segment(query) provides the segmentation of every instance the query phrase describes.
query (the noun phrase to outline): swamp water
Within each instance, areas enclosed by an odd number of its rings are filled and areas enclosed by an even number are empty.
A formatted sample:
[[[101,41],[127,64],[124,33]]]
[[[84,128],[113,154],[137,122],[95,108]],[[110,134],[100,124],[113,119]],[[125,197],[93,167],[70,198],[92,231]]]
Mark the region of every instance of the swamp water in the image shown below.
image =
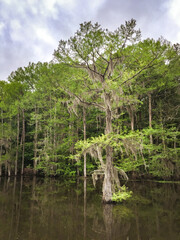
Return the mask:
[[[176,183],[137,182],[127,182],[129,189],[133,191],[133,197],[130,201],[116,205],[102,204],[100,187],[95,189],[92,184],[91,178],[86,181],[80,180],[76,182],[71,182],[51,179],[29,178],[9,178],[11,179],[0,178],[0,240],[82,240],[180,240],[180,184]]]

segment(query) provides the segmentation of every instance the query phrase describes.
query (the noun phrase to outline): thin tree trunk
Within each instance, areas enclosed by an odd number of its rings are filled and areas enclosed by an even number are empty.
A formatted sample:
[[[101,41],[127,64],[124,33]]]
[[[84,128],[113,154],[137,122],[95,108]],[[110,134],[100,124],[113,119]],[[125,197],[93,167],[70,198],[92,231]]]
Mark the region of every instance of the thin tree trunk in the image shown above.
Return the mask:
[[[18,159],[19,145],[19,134],[20,122],[19,113],[18,111],[17,118],[17,136],[16,145],[17,143],[16,149],[16,153],[15,168],[15,177],[17,174],[17,169],[18,163]]]
[[[8,175],[9,178],[11,175],[11,168],[10,161],[9,163],[10,159],[9,158],[9,161],[7,161],[7,165]]]
[[[3,147],[3,143],[1,143],[0,154],[0,176],[2,176],[2,157]],[[3,130],[3,120],[4,122],[3,117],[3,110],[1,107],[1,126],[2,124],[1,129],[2,139],[3,137],[3,133],[4,135]]]
[[[162,103],[160,100],[160,121],[162,129],[162,133],[163,131],[162,135],[162,139],[163,151],[165,152],[166,151],[166,147],[165,136],[163,122],[163,116],[162,107]]]
[[[128,108],[127,106],[127,110],[130,118],[131,124],[131,130],[134,131],[134,114],[132,106],[129,106]]]
[[[7,161],[6,159],[4,163],[5,169],[5,175],[8,175],[8,169],[7,165]]]
[[[23,124],[22,129],[22,160],[21,173],[23,176],[24,172],[24,161],[25,147],[25,118],[24,109],[22,109],[22,126]]]
[[[152,100],[151,93],[148,94],[149,100],[149,128],[152,128]],[[153,138],[151,133],[150,136],[150,144],[153,144]]]
[[[86,111],[84,106],[83,109],[83,120],[84,134],[84,141],[86,141]],[[86,178],[87,175],[86,170],[86,161],[87,163],[86,153],[84,153],[84,177]]]
[[[174,140],[174,144],[173,145],[176,157],[176,160],[178,160],[177,147],[177,139],[175,135]]]
[[[132,109],[131,112],[131,130],[134,131],[134,113]]]
[[[56,122],[57,115],[56,117],[57,113],[56,115],[57,109],[56,108],[56,104],[55,102],[55,106],[54,121],[54,139],[53,144],[54,158],[55,163],[57,160],[57,152],[56,151],[57,141],[56,126],[57,125]]]
[[[69,119],[70,117],[69,124],[69,141],[71,145],[70,148],[70,153],[73,154],[73,129],[72,118],[72,114],[69,110]]]
[[[11,163],[12,165],[11,158],[12,146],[12,142],[10,137],[9,150],[10,154],[10,158],[8,162],[8,175],[10,178],[11,174]],[[12,132],[12,122],[10,117],[10,123],[9,121],[10,127],[10,132]]]
[[[35,127],[34,142],[34,159],[33,170],[33,174],[36,175],[37,160],[37,145],[38,131],[38,125],[37,112],[37,108],[35,105]]]

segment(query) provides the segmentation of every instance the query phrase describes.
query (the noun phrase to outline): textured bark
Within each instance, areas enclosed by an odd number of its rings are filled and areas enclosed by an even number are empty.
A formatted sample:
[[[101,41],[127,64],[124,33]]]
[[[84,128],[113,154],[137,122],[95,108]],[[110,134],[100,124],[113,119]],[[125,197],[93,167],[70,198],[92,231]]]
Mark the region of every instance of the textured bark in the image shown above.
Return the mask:
[[[113,152],[112,147],[108,146],[106,148],[106,158],[105,175],[103,185],[103,202],[105,202],[107,203],[112,201],[112,195],[114,191],[112,183],[113,169],[112,160]]]
[[[103,202],[107,203],[112,201],[112,195],[114,191],[113,182],[113,150],[111,146],[107,146],[106,149],[106,160],[105,173],[103,185]],[[107,94],[106,93],[104,100],[105,98],[106,110],[106,132],[104,133],[109,134],[112,132],[112,113],[110,107],[110,96]]]

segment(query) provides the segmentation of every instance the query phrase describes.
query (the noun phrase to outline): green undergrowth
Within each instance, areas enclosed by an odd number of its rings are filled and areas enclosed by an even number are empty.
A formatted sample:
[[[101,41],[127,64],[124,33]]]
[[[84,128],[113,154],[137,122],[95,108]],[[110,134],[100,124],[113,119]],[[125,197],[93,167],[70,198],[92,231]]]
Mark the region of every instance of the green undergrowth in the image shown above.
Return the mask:
[[[125,201],[130,198],[132,197],[133,192],[128,190],[128,189],[125,185],[120,188],[122,189],[118,191],[113,194],[112,199],[113,202],[117,202],[117,203]]]

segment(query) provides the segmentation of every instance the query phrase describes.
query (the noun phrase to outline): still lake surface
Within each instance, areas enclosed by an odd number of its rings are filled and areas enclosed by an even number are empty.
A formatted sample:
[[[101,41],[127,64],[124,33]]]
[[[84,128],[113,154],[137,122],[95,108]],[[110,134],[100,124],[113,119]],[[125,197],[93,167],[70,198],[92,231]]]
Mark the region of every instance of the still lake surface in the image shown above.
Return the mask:
[[[55,179],[29,178],[12,178],[9,179],[5,178],[0,178],[0,240],[96,240],[180,240],[180,183],[135,182],[127,182],[129,189],[133,191],[133,200],[116,205],[104,205],[101,201],[101,189],[98,185],[96,189],[93,186],[91,179],[72,181],[64,181]]]

